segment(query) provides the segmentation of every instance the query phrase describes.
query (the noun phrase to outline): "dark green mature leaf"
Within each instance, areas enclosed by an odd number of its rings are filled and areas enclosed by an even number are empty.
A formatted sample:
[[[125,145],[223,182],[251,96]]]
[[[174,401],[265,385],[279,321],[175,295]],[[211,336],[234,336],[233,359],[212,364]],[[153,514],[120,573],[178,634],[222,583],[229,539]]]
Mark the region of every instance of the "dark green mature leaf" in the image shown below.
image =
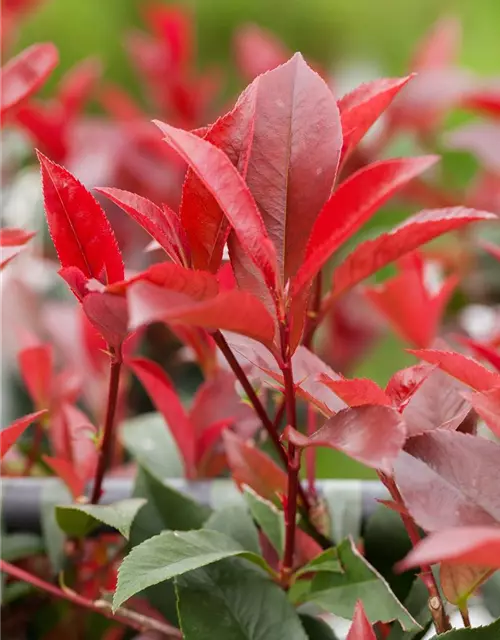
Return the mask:
[[[465,629],[457,629],[438,635],[433,636],[430,640],[497,640],[500,636],[500,619],[499,619],[489,625],[475,628]]]
[[[178,611],[184,640],[306,640],[307,637],[296,612],[283,591],[264,574],[256,568],[243,561],[236,559],[228,559],[211,566],[181,576],[175,579],[178,601]]]
[[[423,628],[419,630],[404,631],[398,623],[394,624],[389,635],[387,640],[420,640],[425,635],[431,624],[432,620],[428,604],[429,594],[427,589],[420,579],[416,578],[407,597],[404,602],[405,607]]]
[[[124,422],[121,431],[121,438],[124,446],[134,459],[143,467],[159,478],[169,477],[173,478],[184,477],[184,467],[176,444],[162,415],[157,412],[151,412],[130,419]]]
[[[244,490],[244,497],[254,519],[267,537],[274,548],[281,558],[283,553],[285,528],[284,523],[284,514],[276,508],[275,505],[256,494],[250,487],[246,486]]]
[[[20,559],[34,555],[41,554],[44,550],[44,546],[42,538],[35,534],[20,532],[21,533],[2,534],[1,554],[1,558],[9,562],[14,562]]]
[[[200,504],[189,497],[174,489],[144,468],[140,467],[137,475],[134,496],[145,498],[148,502],[139,512],[133,524],[130,536],[131,544],[136,545],[166,529],[174,529],[182,531],[201,528],[211,513],[210,508]]]
[[[364,533],[364,554],[367,560],[385,578],[396,595],[402,602],[407,597],[414,579],[412,571],[401,574],[396,574],[393,570],[394,565],[408,554],[412,547],[407,533],[402,523],[400,515],[384,506],[380,505],[368,520]]]
[[[229,505],[213,512],[205,524],[203,528],[217,531],[231,538],[241,545],[243,549],[257,554],[261,553],[258,536],[258,533],[248,509],[243,505]]]
[[[296,578],[302,575],[314,572],[342,572],[342,567],[340,561],[339,561],[337,552],[335,548],[331,548],[326,550],[301,568],[294,574]]]
[[[319,618],[305,614],[300,614],[300,618],[308,639],[311,640],[337,640],[337,637],[331,627],[324,621]]]
[[[406,630],[418,628],[418,624],[398,600],[383,577],[366,561],[356,549],[352,539],[346,539],[336,547],[343,573],[323,572],[317,574],[313,581],[311,592],[305,596],[307,600],[315,603],[326,611],[330,612],[345,618],[352,619],[357,601],[361,600],[368,618],[370,622],[399,620],[402,627]]]
[[[68,506],[56,506],[56,519],[61,529],[68,535],[74,537],[84,537],[101,523],[105,524],[117,530],[127,539],[129,538],[131,526],[138,512],[146,503],[145,498],[131,498],[108,505],[96,505],[92,504],[84,505],[75,504]]]
[[[134,548],[124,559],[119,569],[117,585],[113,601],[114,611],[129,598],[146,588],[185,573],[229,557],[240,556],[257,564],[267,570],[267,565],[263,558],[245,550],[234,540],[218,532],[206,530],[181,532],[177,531],[167,531],[147,540]]]

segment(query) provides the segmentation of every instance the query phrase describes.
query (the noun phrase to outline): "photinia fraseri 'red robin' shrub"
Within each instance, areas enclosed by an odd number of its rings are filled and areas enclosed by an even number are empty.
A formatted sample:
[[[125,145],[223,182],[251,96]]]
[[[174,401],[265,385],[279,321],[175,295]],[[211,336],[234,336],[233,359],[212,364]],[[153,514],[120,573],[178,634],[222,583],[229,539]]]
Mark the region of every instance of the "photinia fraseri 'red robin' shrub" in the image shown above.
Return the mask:
[[[90,374],[82,364],[80,373],[59,348],[57,364],[50,343],[33,340],[18,352],[19,372],[36,411],[16,421],[2,433],[2,468],[9,475],[52,471],[68,487],[70,498],[54,502],[51,515],[67,538],[66,555],[70,584],[55,585],[32,564],[18,566],[3,558],[1,568],[9,576],[137,631],[177,638],[334,639],[323,613],[351,619],[348,640],[417,636],[432,625],[447,638],[494,638],[499,632],[499,620],[480,630],[453,631],[444,598],[457,605],[468,627],[468,598],[499,566],[500,505],[497,488],[500,465],[500,444],[475,429],[478,415],[495,435],[499,435],[500,373],[495,369],[497,345],[461,339],[486,365],[449,347],[439,336],[445,308],[460,275],[448,275],[437,292],[428,288],[422,247],[435,238],[479,224],[498,225],[496,214],[452,201],[418,211],[399,224],[350,248],[354,237],[392,197],[407,196],[415,180],[426,195],[428,185],[421,176],[440,160],[436,155],[360,160],[364,135],[415,78],[383,79],[364,85],[338,100],[323,78],[298,53],[278,66],[258,60],[267,71],[254,78],[229,111],[209,126],[194,130],[181,72],[191,58],[188,31],[180,13],[152,12],[156,41],[139,41],[139,62],[150,89],[155,88],[157,55],[168,50],[177,75],[156,100],[168,114],[172,93],[179,110],[173,124],[157,120],[157,142],[187,165],[178,208],[122,188],[100,186],[95,192],[121,209],[154,240],[163,258],[149,266],[129,271],[104,207],[72,172],[39,150],[44,207],[50,234],[60,263],[59,275],[76,299],[86,363],[107,389],[103,407],[88,407],[83,387]],[[364,295],[415,348],[411,352],[420,362],[394,373],[384,389],[373,380],[335,371],[314,352],[316,331],[340,299],[393,262],[400,271],[380,284],[364,286]],[[362,541],[354,535],[341,536],[316,483],[316,448],[331,448],[374,470],[387,492],[383,522],[368,527]],[[161,363],[135,352],[146,331],[165,324],[192,350],[204,378],[189,408]],[[239,492],[234,502],[214,510],[187,497],[165,481],[174,466],[190,481],[230,474]],[[131,373],[152,402],[157,414],[135,423],[124,420]],[[445,68],[452,34],[438,30],[419,53],[415,65],[424,69],[438,57]],[[105,473],[137,474],[134,497],[110,503],[105,498]],[[387,565],[373,551],[375,525],[389,548],[403,527],[403,551]],[[21,473],[13,446],[33,421],[35,434]],[[388,125],[421,127],[401,101]],[[4,235],[17,250],[30,235],[13,229]],[[41,73],[11,101],[26,99],[37,87]],[[439,125],[442,105],[432,105],[432,130]],[[283,54],[275,44],[268,43],[270,60]],[[98,528],[102,523],[118,533],[109,535]],[[98,594],[113,590],[113,603]],[[418,570],[399,578],[397,573],[414,567]],[[267,451],[257,446],[265,436]],[[439,579],[431,570],[440,563]]]

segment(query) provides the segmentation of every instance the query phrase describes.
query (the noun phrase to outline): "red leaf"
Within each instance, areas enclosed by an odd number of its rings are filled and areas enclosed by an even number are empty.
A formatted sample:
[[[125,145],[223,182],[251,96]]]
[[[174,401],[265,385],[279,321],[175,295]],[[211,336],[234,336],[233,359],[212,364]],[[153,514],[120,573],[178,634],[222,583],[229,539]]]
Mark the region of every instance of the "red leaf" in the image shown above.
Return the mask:
[[[229,431],[225,431],[223,435],[228,462],[233,479],[240,489],[245,484],[252,489],[259,495],[266,499],[276,501],[278,494],[286,494],[287,478],[285,471],[280,468],[265,454],[254,446],[244,441]]]
[[[475,527],[471,526],[448,529],[431,534],[423,540],[400,562],[395,566],[398,572],[405,571],[413,567],[437,563],[445,561],[450,564],[468,564],[487,567],[496,569],[500,569],[500,527]]]
[[[338,296],[354,286],[383,267],[436,237],[450,231],[458,229],[472,222],[496,219],[493,214],[463,207],[455,207],[446,209],[425,210],[411,217],[393,230],[374,239],[361,243],[344,261],[336,270],[334,274],[334,295]]]
[[[160,122],[154,121],[165,136],[166,141],[189,165],[194,172],[212,194],[225,214],[248,255],[264,275],[268,287],[273,291],[276,287],[276,256],[274,248],[267,234],[261,215],[251,194],[243,179],[226,155],[216,147],[195,135]]]
[[[437,430],[409,440],[406,446],[407,452],[403,452],[396,461],[394,466],[396,482],[409,512],[420,527],[427,531],[435,531],[455,526],[490,525],[500,523],[500,495],[497,489],[498,465],[500,458],[500,446],[483,438],[454,431]]]
[[[25,231],[21,229],[13,228],[4,228],[0,230],[0,270],[2,270],[12,259],[18,255],[24,246],[30,239],[34,237],[35,233]]]
[[[346,640],[376,640],[376,635],[367,617],[363,607],[362,601],[361,600],[356,603],[352,624],[349,630]]]
[[[215,297],[219,291],[219,286],[217,278],[211,274],[206,272],[193,270],[176,264],[166,262],[153,265],[146,270],[136,275],[124,282],[116,283],[106,288],[108,292],[122,294],[132,285],[143,281],[186,296],[195,300],[200,301]]]
[[[462,344],[470,349],[474,353],[477,358],[480,358],[488,362],[500,373],[500,351],[480,342],[461,336],[456,336],[456,339]]]
[[[202,327],[212,331],[219,329],[240,333],[255,339],[272,348],[274,333],[274,321],[260,301],[250,294],[239,290],[222,291],[215,297],[199,301],[182,294],[143,282],[139,282],[132,285],[129,289],[128,297],[131,329],[136,329],[141,326],[153,322],[167,322]]]
[[[338,105],[341,117],[343,137],[342,160],[354,149],[365,134],[387,108],[398,93],[412,77],[411,75],[403,78],[389,78],[379,79],[359,86],[339,100]]]
[[[470,93],[465,96],[461,106],[467,109],[487,114],[489,116],[498,118],[500,115],[500,91],[495,87],[489,87],[487,86],[483,88],[472,89]]]
[[[365,405],[374,405],[391,406],[391,400],[381,388],[373,381],[369,379],[348,379],[342,378],[333,380],[326,374],[319,374],[318,381],[325,385],[330,389],[349,406],[353,407]]]
[[[476,390],[480,391],[484,391],[500,385],[500,374],[499,374],[488,369],[474,360],[460,353],[456,352],[428,349],[423,349],[419,350],[409,350],[410,353],[427,362],[438,365],[441,369],[453,377]]]
[[[408,438],[437,429],[455,430],[460,426],[470,412],[470,403],[464,398],[462,393],[463,389],[462,385],[439,370],[431,369],[412,394],[402,409],[402,416],[406,425]]]
[[[490,429],[494,432],[496,436],[500,438],[500,386],[487,391],[465,394],[475,410],[484,421]]]
[[[86,482],[78,475],[76,470],[72,463],[64,459],[44,455],[43,460],[65,484],[71,493],[74,500],[76,500],[84,495]]]
[[[62,108],[66,118],[73,118],[79,116],[90,95],[94,89],[101,74],[101,65],[99,60],[94,58],[89,58],[79,63],[68,71],[64,76],[60,84],[58,94],[58,101]]]
[[[46,413],[46,410],[42,410],[27,415],[17,419],[10,425],[0,431],[0,458],[3,458],[8,451],[15,443],[22,434],[31,423],[37,420]]]
[[[415,70],[419,70],[441,68],[446,68],[453,64],[458,56],[461,44],[461,24],[459,20],[453,17],[448,16],[437,21],[427,33],[419,44],[413,57],[411,68]]]
[[[164,417],[168,428],[172,434],[183,458],[187,477],[191,479],[196,476],[196,437],[187,413],[180,400],[171,381],[164,370],[156,363],[145,358],[134,358],[126,361],[130,368],[139,379],[153,402],[156,408]]]
[[[290,53],[280,40],[271,32],[253,24],[248,24],[242,26],[237,30],[234,43],[235,49],[236,63],[244,78],[251,81],[258,76],[285,63],[290,57]]]
[[[478,244],[486,251],[497,260],[500,261],[500,245],[485,241],[482,241]]]
[[[56,458],[67,462],[73,469],[73,474],[79,478],[83,486],[94,476],[98,458],[98,453],[94,438],[96,430],[86,415],[74,405],[64,402],[51,417],[49,434],[51,439],[51,444]]]
[[[314,225],[307,245],[306,258],[293,283],[294,292],[298,292],[309,283],[335,251],[355,233],[382,205],[411,180],[436,162],[437,156],[424,156],[419,158],[403,158],[377,162],[362,168],[339,186],[322,209]]]
[[[336,176],[342,143],[342,133],[339,112],[334,96],[324,80],[309,68],[300,54],[296,54],[283,65],[259,77],[247,90],[255,102],[255,111],[253,115],[251,146],[245,176],[246,182],[262,215],[268,234],[276,249],[279,273],[283,285],[296,274],[304,258],[307,239],[318,215],[332,191]]]
[[[105,283],[122,280],[124,276],[124,269],[121,255],[112,230],[102,209],[85,187],[64,168],[54,163],[39,152],[37,153],[41,166],[45,209],[50,232],[62,266],[79,268],[87,278],[93,278]]]
[[[339,450],[362,463],[374,468],[382,470],[388,473],[392,473],[392,464],[400,452],[405,443],[406,435],[405,426],[398,412],[390,407],[373,405],[344,409],[328,419],[324,425],[310,437],[304,436],[290,427],[286,427],[284,435],[298,447],[323,446]]]
[[[52,399],[53,365],[53,355],[51,345],[36,345],[36,346],[25,348],[18,353],[18,363],[22,378],[30,397],[37,408],[47,408]]]
[[[32,140],[36,147],[37,147],[57,161],[61,161],[68,156],[69,138],[67,127],[68,123],[58,105],[54,105],[38,104],[33,101],[22,105],[16,109],[15,116],[16,123],[22,127]]]
[[[109,345],[118,350],[125,340],[129,332],[128,327],[128,312],[126,298],[108,293],[92,292],[86,295],[83,299],[82,304],[87,317],[100,334]]]
[[[391,377],[386,387],[385,392],[391,399],[393,404],[402,411],[406,406],[411,398],[435,368],[435,366],[431,366],[427,364],[420,364],[400,370]]]
[[[162,209],[149,200],[130,192],[113,188],[99,188],[95,190],[104,195],[121,208],[141,226],[145,229],[152,238],[157,241],[173,261],[187,267],[188,247],[177,215],[165,205]]]
[[[1,71],[2,96],[1,101],[1,115],[2,121],[6,113],[38,90],[59,62],[59,56],[56,47],[51,43],[44,43],[30,46],[5,64]]]
[[[423,259],[418,253],[414,253],[401,260],[400,267],[400,273],[379,285],[365,289],[365,294],[375,307],[388,319],[395,331],[405,339],[417,346],[423,348],[430,347],[437,335],[446,306],[458,282],[458,277],[452,276],[442,283],[437,292],[430,291],[425,276]]]

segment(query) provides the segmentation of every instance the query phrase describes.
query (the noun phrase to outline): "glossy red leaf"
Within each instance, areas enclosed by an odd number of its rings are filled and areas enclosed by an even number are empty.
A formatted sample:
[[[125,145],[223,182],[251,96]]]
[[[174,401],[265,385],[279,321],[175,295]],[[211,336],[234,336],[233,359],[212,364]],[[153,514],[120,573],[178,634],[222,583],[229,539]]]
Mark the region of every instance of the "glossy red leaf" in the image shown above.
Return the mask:
[[[396,566],[396,571],[405,571],[413,567],[443,562],[455,565],[468,564],[496,569],[500,569],[500,527],[471,527],[464,527],[447,529],[431,534],[423,540],[401,561]]]
[[[222,260],[223,250],[230,229],[229,223],[216,198],[192,169],[188,169],[183,186],[180,208],[180,217],[188,239],[192,254],[193,267],[216,272]],[[250,149],[253,114],[255,107],[253,96],[247,92],[242,94],[233,109],[215,122],[203,136],[206,141],[214,145],[226,154],[232,163],[245,178],[247,158]]]
[[[120,349],[129,332],[128,325],[128,311],[126,298],[104,292],[90,292],[85,295],[82,302],[83,308],[89,320],[108,344],[117,350]]]
[[[371,240],[361,243],[343,262],[335,271],[333,282],[333,293],[337,296],[345,292],[383,267],[422,245],[447,232],[458,229],[473,222],[497,219],[493,214],[463,207],[454,207],[445,209],[425,210],[411,217],[391,231]]]
[[[0,270],[2,270],[12,259],[16,257],[27,243],[30,240],[34,237],[35,233],[25,231],[21,229],[13,228],[4,228],[0,230]]]
[[[346,157],[351,150],[355,148],[365,134],[391,103],[394,98],[412,77],[411,75],[403,78],[388,78],[380,79],[360,85],[339,100],[338,105],[341,117],[343,137],[342,160]]]
[[[180,130],[155,120],[170,146],[176,150],[210,191],[227,217],[246,252],[263,274],[269,289],[276,289],[276,255],[275,250],[268,236],[260,213],[253,197],[243,179],[226,155],[210,143],[186,131]]]
[[[84,495],[86,482],[83,478],[79,476],[75,468],[72,463],[65,459],[44,455],[43,460],[64,483],[67,487],[72,495],[73,499],[76,500]]]
[[[392,474],[392,465],[404,445],[406,438],[405,426],[398,412],[390,407],[373,405],[344,409],[328,419],[324,425],[310,437],[304,436],[290,427],[285,428],[285,437],[299,447],[323,446],[339,450],[351,457],[366,465]]]
[[[134,373],[138,377],[158,411],[162,414],[183,458],[187,477],[193,479],[196,474],[196,437],[187,413],[180,400],[171,381],[164,370],[156,363],[145,358],[134,358],[127,360],[127,365]]]
[[[365,288],[365,294],[371,302],[388,321],[396,332],[406,340],[418,347],[423,348],[430,347],[437,335],[446,306],[458,282],[458,277],[452,275],[442,283],[437,291],[431,291],[426,279],[424,259],[417,253],[406,256],[400,262],[400,273],[379,285]]]
[[[161,208],[146,198],[124,190],[112,188],[97,188],[97,192],[101,193],[122,209],[142,227],[165,251],[173,261],[187,267],[189,253],[185,237],[177,214],[165,205]]]
[[[365,405],[374,405],[391,406],[391,400],[387,394],[373,381],[369,379],[348,379],[346,378],[332,379],[326,374],[319,374],[318,381],[330,389],[349,406],[353,407]]]
[[[223,291],[214,297],[199,301],[182,294],[143,282],[137,282],[129,288],[128,297],[130,320],[130,328],[134,329],[153,322],[177,323],[205,328],[212,331],[220,329],[243,334],[261,342],[272,349],[274,334],[274,321],[260,301],[250,294],[239,290]]]
[[[346,640],[376,640],[376,635],[367,617],[363,607],[362,601],[361,600],[356,603],[356,605],[351,626],[348,632]]]
[[[456,336],[456,339],[474,353],[475,357],[482,359],[488,362],[500,373],[500,350],[481,342],[470,339],[463,336]]]
[[[361,169],[338,187],[321,211],[314,225],[307,245],[306,258],[293,283],[293,291],[298,292],[311,281],[337,249],[358,231],[365,222],[399,190],[415,177],[434,164],[437,160],[437,156],[425,156],[418,158],[403,158],[377,162]]]
[[[391,399],[393,404],[402,411],[411,398],[431,373],[437,367],[426,364],[419,364],[401,370],[395,373],[390,379],[386,387],[385,392]]]
[[[42,154],[37,152],[41,167],[45,210],[52,239],[63,267],[76,267],[82,271],[87,278],[93,278],[105,283],[122,280],[124,276],[124,268],[120,252],[113,232],[102,209],[94,198],[76,178],[64,168],[51,161]]]
[[[177,292],[197,301],[200,301],[215,297],[219,291],[219,284],[217,278],[213,275],[207,272],[194,270],[173,263],[166,262],[153,265],[144,271],[130,278],[126,281],[114,284],[107,287],[107,291],[113,293],[122,294],[133,285],[139,282],[146,282],[172,292]]]
[[[466,418],[471,409],[470,403],[463,395],[463,385],[449,377],[441,370],[431,370],[413,391],[411,396],[400,409],[406,425],[408,438],[437,429],[456,430]]]
[[[465,395],[475,410],[493,432],[496,436],[500,438],[500,386],[488,391],[472,393]]]
[[[435,531],[456,526],[483,525],[488,526],[500,523],[500,495],[497,489],[498,468],[500,457],[500,445],[480,437],[453,431],[438,430],[410,439],[407,444],[405,452],[401,453],[394,465],[396,482],[409,512],[420,527],[427,531]]]
[[[3,458],[8,451],[23,433],[30,424],[37,420],[46,413],[46,410],[42,410],[27,415],[17,419],[10,425],[0,431],[0,458]]]
[[[50,345],[45,344],[41,345],[37,345],[23,349],[18,354],[18,363],[21,375],[25,386],[33,402],[37,408],[47,408],[52,399],[53,367],[53,353]]]
[[[223,435],[227,458],[233,479],[240,489],[244,484],[253,489],[257,494],[266,499],[276,501],[278,494],[286,494],[287,478],[285,471],[278,467],[274,461],[261,451],[251,444],[245,441],[229,431],[225,431]]]
[[[5,64],[1,71],[2,96],[1,101],[1,118],[3,119],[6,114],[20,103],[38,90],[59,62],[59,56],[56,47],[51,43],[43,43],[30,46]]]
[[[288,50],[283,44],[273,33],[254,24],[248,24],[242,26],[237,30],[234,43],[237,66],[244,78],[250,81],[262,74],[283,64],[290,58],[290,54]]]
[[[500,386],[500,374],[490,370],[471,358],[457,352],[428,349],[422,349],[420,350],[410,350],[410,353],[425,361],[438,366],[444,371],[453,377],[476,390],[481,391],[485,391],[496,386]]]
[[[253,117],[251,147],[245,177],[246,182],[262,215],[267,232],[276,250],[280,279],[283,285],[296,274],[304,258],[307,239],[318,215],[332,191],[336,176],[342,143],[342,131],[337,104],[331,90],[320,76],[310,69],[300,54],[295,54],[287,63],[257,78],[246,91],[254,96],[255,110]]]

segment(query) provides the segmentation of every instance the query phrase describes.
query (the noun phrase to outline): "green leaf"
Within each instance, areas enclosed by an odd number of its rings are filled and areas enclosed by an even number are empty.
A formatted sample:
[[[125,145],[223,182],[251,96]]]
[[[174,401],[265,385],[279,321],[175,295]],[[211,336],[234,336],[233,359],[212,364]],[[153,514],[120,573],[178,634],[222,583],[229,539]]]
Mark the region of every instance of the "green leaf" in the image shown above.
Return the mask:
[[[24,582],[18,581],[19,582],[14,582],[7,585],[2,588],[1,599],[1,603],[3,607],[11,603],[32,593],[36,592],[36,589],[30,584]]]
[[[249,487],[245,485],[243,494],[253,518],[260,527],[278,554],[280,558],[283,556],[285,530],[283,512],[279,511],[275,505],[261,497]]]
[[[387,581],[398,598],[402,601],[406,599],[413,583],[415,571],[396,574],[393,570],[394,565],[408,554],[412,546],[399,514],[383,505],[379,505],[366,524],[364,535],[364,555],[368,561]]]
[[[62,570],[65,557],[64,547],[66,536],[61,530],[57,523],[55,511],[56,506],[63,504],[71,504],[72,500],[71,496],[69,492],[59,479],[51,478],[44,483],[41,496],[41,526],[44,543],[49,558],[51,563],[53,572],[57,573]]]
[[[115,610],[129,598],[146,588],[187,572],[233,556],[241,556],[268,570],[268,567],[263,558],[253,553],[246,551],[234,540],[218,532],[209,530],[183,532],[175,531],[167,531],[147,540],[134,548],[124,559],[119,569],[117,587],[114,597],[113,606]]]
[[[56,507],[56,519],[61,529],[68,535],[72,537],[84,537],[101,523],[105,524],[117,530],[128,540],[131,527],[138,512],[146,503],[145,498],[131,498],[109,505],[77,504]]]
[[[288,602],[285,592],[255,567],[238,559],[228,559],[205,568],[194,571],[179,577],[175,580],[178,599],[178,611],[184,640],[308,640],[294,607]]]
[[[409,630],[420,627],[417,623],[398,600],[383,577],[362,557],[355,547],[352,539],[348,538],[335,547],[344,573],[322,572],[317,574],[312,583],[312,588],[306,599],[315,603],[326,611],[348,619],[352,619],[356,602],[361,599],[368,619],[373,623],[378,621],[387,622],[397,619],[405,630]]]
[[[486,626],[464,629],[455,629],[439,635],[432,636],[431,640],[497,640],[500,636],[500,618],[494,622]]]
[[[236,541],[245,550],[259,554],[261,553],[257,530],[247,508],[243,505],[237,506],[228,506],[213,512],[206,522],[204,528],[220,532]]]
[[[322,619],[306,614],[300,614],[300,619],[304,628],[306,635],[309,640],[337,640],[337,637],[331,627]]]
[[[432,622],[431,615],[428,604],[429,594],[427,589],[423,583],[419,578],[415,578],[413,584],[407,597],[404,602],[405,608],[423,628],[420,630],[404,631],[399,624],[394,624],[389,635],[387,640],[419,640],[424,637]]]
[[[295,573],[294,577],[297,578],[305,574],[313,572],[332,572],[336,573],[344,571],[339,560],[336,548],[329,548],[301,568]]]
[[[21,533],[5,534],[2,535],[1,554],[2,559],[9,562],[13,562],[26,557],[43,553],[44,549],[43,541],[41,537],[35,534],[19,532]]]
[[[189,497],[174,489],[147,470],[140,467],[137,475],[134,496],[146,499],[147,503],[139,512],[133,524],[130,536],[131,544],[136,545],[166,529],[173,529],[183,531],[201,528],[211,513],[211,509],[198,503]]]
[[[143,467],[158,477],[183,478],[185,474],[181,456],[176,444],[162,415],[156,411],[135,417],[124,422],[121,429],[121,439],[123,444],[132,457]]]

